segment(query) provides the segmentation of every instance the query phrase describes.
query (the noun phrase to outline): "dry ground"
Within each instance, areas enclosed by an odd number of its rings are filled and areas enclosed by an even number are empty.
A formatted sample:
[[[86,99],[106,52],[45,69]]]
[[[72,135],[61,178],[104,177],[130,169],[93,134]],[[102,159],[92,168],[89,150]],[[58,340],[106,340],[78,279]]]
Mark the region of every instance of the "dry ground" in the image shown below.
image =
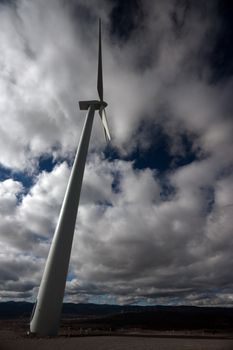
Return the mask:
[[[89,336],[85,337],[81,337],[65,338],[61,337],[48,339],[32,339],[28,338],[10,339],[5,339],[0,346],[0,350],[16,350],[20,349],[25,350],[71,350],[128,350],[134,349],[135,350],[233,350],[233,340],[225,339],[201,339],[179,338],[168,338],[146,337],[109,336]]]
[[[199,331],[193,332],[157,332],[134,330],[130,330],[119,332],[103,332],[105,333],[89,331],[85,332],[76,331],[62,327],[59,336],[55,338],[31,338],[26,335],[28,324],[23,320],[0,320],[0,350],[65,350],[139,350],[233,350],[233,338],[232,334],[213,334]]]

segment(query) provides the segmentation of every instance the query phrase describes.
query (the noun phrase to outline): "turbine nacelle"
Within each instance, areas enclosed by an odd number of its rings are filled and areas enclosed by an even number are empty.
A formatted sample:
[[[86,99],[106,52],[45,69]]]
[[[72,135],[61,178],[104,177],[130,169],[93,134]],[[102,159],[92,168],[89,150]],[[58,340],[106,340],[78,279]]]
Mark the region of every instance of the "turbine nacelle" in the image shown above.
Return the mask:
[[[79,101],[79,104],[80,110],[88,110],[89,107],[92,106],[96,109],[94,110],[99,110],[107,107],[108,104],[104,101],[93,100],[90,100],[86,101]]]

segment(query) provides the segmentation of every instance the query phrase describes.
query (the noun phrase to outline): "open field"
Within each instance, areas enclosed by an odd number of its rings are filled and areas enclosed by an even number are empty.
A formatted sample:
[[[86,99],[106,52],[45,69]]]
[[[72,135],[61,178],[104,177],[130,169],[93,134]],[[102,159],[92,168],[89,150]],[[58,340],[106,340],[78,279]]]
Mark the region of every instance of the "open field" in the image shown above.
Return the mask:
[[[171,338],[147,337],[143,336],[139,337],[125,336],[87,336],[85,337],[72,337],[68,338],[62,337],[47,339],[32,339],[28,338],[0,339],[1,341],[0,350],[16,350],[20,349],[27,350],[48,350],[46,349],[55,350],[74,350],[78,349],[83,350],[128,350],[132,349],[137,350],[210,350],[233,350],[233,339],[212,339],[178,338]]]
[[[65,304],[62,316],[61,325],[58,337],[50,338],[33,338],[27,335],[32,305],[27,303],[10,303],[0,303],[0,350],[64,350],[153,350],[233,350],[233,309],[229,308],[162,307],[143,308],[135,306],[118,306],[83,304]]]
[[[26,335],[28,328],[28,320],[23,319],[19,320],[0,320],[0,350],[48,350],[46,349],[55,350],[109,350],[177,350],[233,350],[233,337],[232,333],[220,332],[216,333],[205,331],[153,331],[136,329],[132,329],[113,331],[106,331],[87,329],[75,329],[75,327],[68,327],[68,320],[62,324],[59,336],[55,338],[31,338]]]

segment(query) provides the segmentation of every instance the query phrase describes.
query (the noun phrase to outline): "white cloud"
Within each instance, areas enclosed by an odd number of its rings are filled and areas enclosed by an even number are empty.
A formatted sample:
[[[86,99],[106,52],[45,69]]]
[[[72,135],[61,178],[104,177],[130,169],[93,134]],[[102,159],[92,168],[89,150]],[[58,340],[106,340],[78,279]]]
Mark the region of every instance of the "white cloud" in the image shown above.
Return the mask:
[[[66,163],[62,163],[61,165],[55,167],[53,171],[50,173],[43,172],[37,176],[37,180],[35,184],[27,195],[23,199],[21,204],[18,208],[18,218],[21,222],[22,226],[26,227],[31,231],[36,233],[40,236],[47,238],[50,237],[56,221],[56,217],[59,211],[68,181],[69,171],[68,167]]]
[[[7,179],[9,180],[2,181],[0,184],[0,211],[1,215],[3,215],[11,213],[14,211],[17,201],[17,196],[23,189],[23,188],[20,182],[12,180],[13,179]]]

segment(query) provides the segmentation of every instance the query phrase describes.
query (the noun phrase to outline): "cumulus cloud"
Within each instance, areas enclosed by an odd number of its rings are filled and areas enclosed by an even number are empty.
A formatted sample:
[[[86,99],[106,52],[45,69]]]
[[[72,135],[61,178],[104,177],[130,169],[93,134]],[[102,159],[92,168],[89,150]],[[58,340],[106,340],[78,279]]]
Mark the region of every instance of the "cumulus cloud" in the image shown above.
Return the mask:
[[[84,117],[78,109],[78,99],[96,98],[97,16],[103,19],[103,39],[104,84],[114,148],[106,151],[99,119],[95,120],[83,185],[66,290],[66,300],[129,303],[153,303],[207,305],[230,305],[232,301],[232,246],[231,241],[233,204],[231,194],[233,185],[232,170],[232,104],[231,100],[232,78],[213,82],[211,78],[213,73],[208,58],[215,44],[220,25],[217,10],[217,2],[199,5],[191,1],[178,1],[144,2],[139,5],[140,10],[130,12],[131,28],[122,28],[121,34],[114,32],[112,14],[116,9],[117,3],[101,1],[94,7],[83,1],[19,1],[0,5],[0,107],[2,123],[0,129],[0,162],[2,171],[9,171],[8,179],[2,175],[0,185],[0,228],[1,266],[0,270],[1,300],[16,299],[35,300],[42,273],[70,172],[70,165],[76,149]],[[161,137],[166,138],[166,149],[170,162],[165,170],[147,165],[148,152],[161,142]],[[40,159],[49,156],[55,164],[51,171],[40,169]],[[26,189],[21,176],[31,175],[32,185]],[[139,166],[134,155],[136,151],[144,160],[143,166]],[[159,157],[159,146],[154,156]]]

